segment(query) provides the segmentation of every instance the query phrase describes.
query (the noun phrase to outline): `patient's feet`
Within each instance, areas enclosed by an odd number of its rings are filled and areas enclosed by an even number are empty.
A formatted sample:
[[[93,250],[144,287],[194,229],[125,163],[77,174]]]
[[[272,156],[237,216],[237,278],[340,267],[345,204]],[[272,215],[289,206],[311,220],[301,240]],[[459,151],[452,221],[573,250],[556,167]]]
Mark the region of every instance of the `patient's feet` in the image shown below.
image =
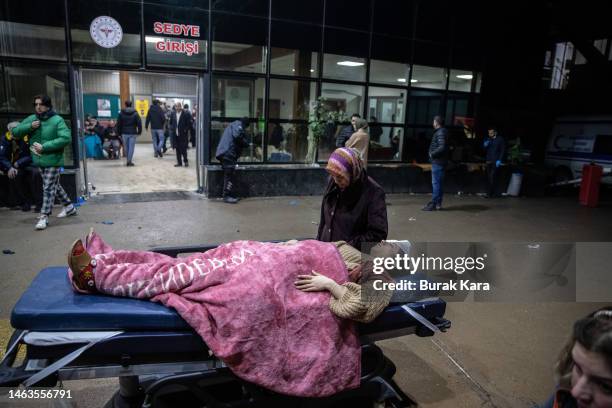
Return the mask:
[[[68,255],[69,277],[73,287],[77,292],[84,293],[92,293],[96,292],[94,277],[94,268],[96,264],[96,260],[92,258],[83,245],[82,241],[80,239],[74,242]]]

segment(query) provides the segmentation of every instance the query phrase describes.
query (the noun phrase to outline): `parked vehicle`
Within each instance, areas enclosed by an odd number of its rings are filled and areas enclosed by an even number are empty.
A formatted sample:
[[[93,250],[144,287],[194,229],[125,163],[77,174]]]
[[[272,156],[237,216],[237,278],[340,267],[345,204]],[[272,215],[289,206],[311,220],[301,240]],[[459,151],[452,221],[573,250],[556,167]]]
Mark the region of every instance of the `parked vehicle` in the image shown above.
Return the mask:
[[[592,163],[602,166],[605,173],[610,172],[612,168],[612,116],[569,116],[557,119],[547,145],[545,163],[554,170],[555,182],[562,182],[577,179],[582,176],[583,165]],[[612,185],[612,177],[606,177],[602,179],[602,183]]]

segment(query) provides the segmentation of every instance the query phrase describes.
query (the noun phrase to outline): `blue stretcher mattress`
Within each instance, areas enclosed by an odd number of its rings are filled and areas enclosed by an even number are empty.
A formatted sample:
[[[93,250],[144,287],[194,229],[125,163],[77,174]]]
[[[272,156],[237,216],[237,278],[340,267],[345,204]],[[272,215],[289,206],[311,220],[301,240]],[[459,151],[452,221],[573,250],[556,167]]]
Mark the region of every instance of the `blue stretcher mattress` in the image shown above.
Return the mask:
[[[87,331],[122,330],[127,332],[150,331],[192,331],[191,327],[172,309],[150,301],[101,295],[82,295],[73,291],[67,277],[66,267],[50,267],[42,270],[35,278],[28,289],[24,292],[12,311],[11,320],[12,326],[16,329],[34,331]],[[392,299],[392,303],[374,322],[360,326],[360,334],[367,334],[419,325],[417,321],[401,308],[406,303],[425,318],[433,321],[444,316],[446,303],[438,298],[425,299],[403,298],[399,292],[400,299]],[[431,293],[420,293],[421,297],[431,296]],[[419,279],[415,274],[411,279]]]

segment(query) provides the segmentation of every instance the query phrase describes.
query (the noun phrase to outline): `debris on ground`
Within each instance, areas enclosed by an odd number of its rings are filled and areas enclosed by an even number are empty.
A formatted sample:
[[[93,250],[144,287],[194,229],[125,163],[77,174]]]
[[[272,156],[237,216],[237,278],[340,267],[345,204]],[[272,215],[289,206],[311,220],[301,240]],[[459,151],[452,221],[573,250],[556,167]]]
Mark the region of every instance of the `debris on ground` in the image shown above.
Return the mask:
[[[10,255],[15,254],[15,252],[9,249],[5,249],[1,252],[4,254]]]

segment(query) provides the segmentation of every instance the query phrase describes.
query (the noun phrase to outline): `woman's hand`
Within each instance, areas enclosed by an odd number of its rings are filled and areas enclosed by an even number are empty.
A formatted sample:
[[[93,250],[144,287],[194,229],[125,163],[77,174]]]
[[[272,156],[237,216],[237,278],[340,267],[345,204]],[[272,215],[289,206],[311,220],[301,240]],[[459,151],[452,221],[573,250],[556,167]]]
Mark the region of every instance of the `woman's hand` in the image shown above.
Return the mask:
[[[328,290],[335,284],[335,281],[313,270],[311,275],[298,275],[297,279],[294,283],[297,289],[307,292],[321,291]]]

